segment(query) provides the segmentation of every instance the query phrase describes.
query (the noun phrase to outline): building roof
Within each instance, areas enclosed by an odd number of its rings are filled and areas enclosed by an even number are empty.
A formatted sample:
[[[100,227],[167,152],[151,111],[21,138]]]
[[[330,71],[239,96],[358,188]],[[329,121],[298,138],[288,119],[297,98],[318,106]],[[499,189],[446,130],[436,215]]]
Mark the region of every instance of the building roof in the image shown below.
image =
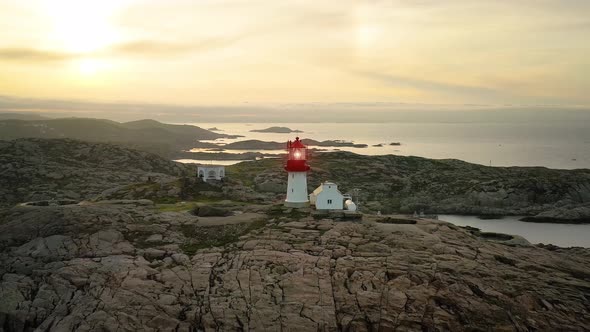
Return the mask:
[[[334,183],[329,181],[325,181],[317,188],[313,191],[313,194],[317,196],[318,195],[323,191],[324,186],[328,185],[332,185],[335,186],[336,191],[342,195],[337,188],[337,184]]]
[[[288,141],[288,148],[306,148],[306,146],[300,141],[299,137],[296,137],[295,141]]]

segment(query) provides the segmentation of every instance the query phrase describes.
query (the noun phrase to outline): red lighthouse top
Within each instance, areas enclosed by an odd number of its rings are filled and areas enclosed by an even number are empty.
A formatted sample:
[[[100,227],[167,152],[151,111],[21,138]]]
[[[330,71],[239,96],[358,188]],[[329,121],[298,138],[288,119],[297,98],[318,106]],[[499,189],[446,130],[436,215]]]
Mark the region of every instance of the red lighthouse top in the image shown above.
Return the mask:
[[[306,172],[311,168],[307,164],[307,148],[299,139],[299,137],[296,137],[295,141],[288,141],[287,146],[288,153],[288,157],[287,164],[285,168],[288,172]]]

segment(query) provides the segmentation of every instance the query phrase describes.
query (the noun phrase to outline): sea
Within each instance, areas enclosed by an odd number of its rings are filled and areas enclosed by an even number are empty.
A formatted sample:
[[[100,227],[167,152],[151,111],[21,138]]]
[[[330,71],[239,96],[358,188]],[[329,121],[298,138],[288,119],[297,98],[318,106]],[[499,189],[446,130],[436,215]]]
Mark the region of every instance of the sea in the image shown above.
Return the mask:
[[[380,155],[391,154],[407,156],[417,156],[438,159],[457,159],[473,163],[490,166],[530,166],[560,169],[573,169],[590,168],[590,124],[585,122],[562,121],[553,123],[510,123],[504,122],[452,123],[437,122],[395,123],[196,123],[190,123],[207,129],[216,128],[222,133],[245,136],[235,139],[221,139],[213,142],[224,143],[250,139],[269,141],[284,142],[297,136],[318,140],[339,140],[367,144],[367,148],[342,147],[338,149],[366,155]],[[474,216],[445,215],[438,218],[458,225],[476,227],[484,231],[521,235],[532,243],[549,243],[564,247],[577,246],[590,247],[590,225],[573,225],[520,222],[517,217],[506,217],[501,219],[481,220]],[[252,130],[268,128],[272,126],[286,127],[303,132],[285,134],[252,132]],[[225,161],[186,159],[181,162],[212,163],[230,165],[241,161]],[[260,150],[266,153],[279,153],[284,151]],[[225,150],[231,153],[245,152]],[[202,148],[193,151],[204,151]]]
[[[218,128],[220,133],[245,136],[237,139],[222,139],[215,142],[224,143],[249,139],[284,142],[297,136],[318,140],[340,140],[366,144],[368,148],[339,147],[339,149],[366,155],[376,155],[393,154],[407,156],[417,156],[436,159],[457,159],[488,166],[536,166],[560,169],[590,168],[590,124],[571,122],[542,124],[538,123],[433,123],[422,122],[418,123],[237,123],[194,123],[203,128]],[[255,129],[264,129],[273,126],[282,126],[303,132],[286,134],[250,132]],[[266,151],[259,152],[274,153],[283,151]],[[229,150],[225,152],[245,152]],[[398,142],[402,145],[389,145]]]
[[[489,232],[519,235],[525,238],[530,242],[534,244],[542,243],[556,245],[562,247],[570,247],[574,246],[590,248],[590,225],[584,224],[565,224],[543,223],[533,223],[519,221],[520,217],[513,216],[509,216],[498,219],[480,219],[475,216],[443,215],[439,215],[438,219],[452,223],[458,226],[469,226],[481,229],[482,231]]]

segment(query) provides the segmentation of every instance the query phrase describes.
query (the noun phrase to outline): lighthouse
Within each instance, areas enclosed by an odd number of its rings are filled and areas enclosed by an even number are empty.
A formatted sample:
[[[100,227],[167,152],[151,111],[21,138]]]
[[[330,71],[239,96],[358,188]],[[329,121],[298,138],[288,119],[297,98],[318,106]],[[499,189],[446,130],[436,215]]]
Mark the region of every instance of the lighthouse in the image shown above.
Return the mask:
[[[296,137],[295,141],[288,141],[287,145],[288,155],[287,163],[285,169],[288,173],[288,178],[287,195],[284,206],[298,208],[307,206],[309,204],[307,188],[307,173],[310,168],[307,163],[307,147]]]

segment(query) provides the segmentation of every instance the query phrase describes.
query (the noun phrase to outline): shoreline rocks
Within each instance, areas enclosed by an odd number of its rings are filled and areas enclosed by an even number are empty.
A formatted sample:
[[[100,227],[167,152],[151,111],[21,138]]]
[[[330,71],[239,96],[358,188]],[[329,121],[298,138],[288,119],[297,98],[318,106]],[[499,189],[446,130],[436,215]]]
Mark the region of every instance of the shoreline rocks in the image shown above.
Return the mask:
[[[590,204],[579,206],[573,205],[562,207],[560,207],[545,211],[533,216],[529,216],[519,219],[525,222],[550,223],[575,224],[590,224]]]

